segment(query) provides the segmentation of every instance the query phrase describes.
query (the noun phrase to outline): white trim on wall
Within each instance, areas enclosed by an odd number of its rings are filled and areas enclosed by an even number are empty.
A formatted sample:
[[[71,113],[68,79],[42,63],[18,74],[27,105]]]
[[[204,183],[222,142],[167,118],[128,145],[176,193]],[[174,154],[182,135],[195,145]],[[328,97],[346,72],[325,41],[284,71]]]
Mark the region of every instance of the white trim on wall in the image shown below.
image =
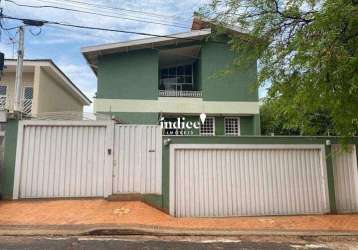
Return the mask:
[[[192,114],[204,113],[209,114],[213,114],[248,115],[259,114],[259,102],[239,102],[217,101],[205,101],[201,98],[178,98],[165,97],[154,100],[146,100],[124,99],[95,99],[94,104],[94,112],[144,112],[142,113],[150,112],[173,113]]]

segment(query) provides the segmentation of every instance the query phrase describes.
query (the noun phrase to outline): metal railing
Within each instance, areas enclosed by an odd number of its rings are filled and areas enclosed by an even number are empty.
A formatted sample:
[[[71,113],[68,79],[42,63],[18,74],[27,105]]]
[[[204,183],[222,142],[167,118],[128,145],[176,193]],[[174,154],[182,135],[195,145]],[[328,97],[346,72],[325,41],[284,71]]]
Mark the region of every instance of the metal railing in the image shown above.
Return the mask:
[[[10,110],[10,111],[14,110],[14,100],[6,96],[0,96],[0,110]],[[31,99],[21,99],[21,111],[27,114],[31,114],[32,110],[32,104],[33,100]]]
[[[22,111],[27,114],[30,114],[32,110],[32,99],[24,99],[22,100],[21,101]]]
[[[7,97],[5,96],[0,96],[0,110],[3,110],[8,109],[7,102]]]
[[[194,97],[198,98],[202,97],[202,91],[186,91],[168,90],[160,90],[159,92],[159,96],[162,97]]]

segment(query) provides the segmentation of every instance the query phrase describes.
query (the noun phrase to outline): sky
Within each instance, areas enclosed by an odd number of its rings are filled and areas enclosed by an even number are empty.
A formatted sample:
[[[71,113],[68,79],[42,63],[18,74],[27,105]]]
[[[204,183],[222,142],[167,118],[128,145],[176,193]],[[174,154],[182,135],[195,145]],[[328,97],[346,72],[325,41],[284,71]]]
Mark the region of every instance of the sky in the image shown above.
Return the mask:
[[[162,35],[188,31],[191,25],[193,12],[211,0],[86,0],[0,0],[0,5],[3,9],[4,15],[23,18],[48,20],[79,25],[124,30]],[[25,37],[25,59],[52,59],[59,67],[91,100],[95,94],[97,79],[80,52],[80,48],[93,45],[117,42],[133,39],[146,38],[146,36],[91,30],[85,30],[74,28],[51,25],[45,25],[41,29],[34,27],[27,27]],[[6,58],[13,58],[16,54],[16,46],[10,41],[9,36],[16,37],[16,32],[14,30],[1,33],[0,50],[5,53]],[[33,8],[16,6],[12,1],[21,4],[36,6],[50,5],[90,12],[95,12],[116,17],[106,17],[90,14],[50,8]],[[6,19],[4,25],[9,28],[17,26],[19,22]],[[92,112],[93,106],[85,107],[85,112]],[[158,22],[171,25],[154,24],[150,22]],[[108,6],[116,9],[108,9],[101,6]]]

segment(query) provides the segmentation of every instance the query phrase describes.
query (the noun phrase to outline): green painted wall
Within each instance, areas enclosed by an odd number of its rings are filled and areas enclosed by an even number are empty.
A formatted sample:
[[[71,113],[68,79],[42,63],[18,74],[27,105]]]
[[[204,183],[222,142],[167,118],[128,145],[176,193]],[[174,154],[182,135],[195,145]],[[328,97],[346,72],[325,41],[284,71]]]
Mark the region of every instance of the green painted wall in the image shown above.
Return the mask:
[[[158,51],[149,49],[134,51],[126,53],[122,53],[103,56],[99,58],[98,67],[98,77],[97,98],[118,99],[144,99],[146,100],[157,99],[158,95],[158,83],[159,61],[159,55]]]
[[[252,116],[242,116],[244,117],[240,117],[240,123],[241,135],[256,135],[254,129],[254,117]]]
[[[1,170],[0,181],[0,191],[2,198],[7,199],[12,199],[14,179],[15,164],[16,158],[17,136],[18,130],[18,120],[8,120],[7,125],[6,123],[5,137],[4,160],[4,165]]]
[[[215,135],[225,135],[224,122],[224,117],[216,117],[215,120]]]
[[[114,112],[110,114],[124,123],[133,124],[159,124],[159,113],[130,112]],[[240,116],[240,123],[241,135],[259,135],[260,133],[259,124],[257,126],[257,122],[259,123],[259,120],[257,121],[257,116]],[[215,135],[225,135],[224,124],[224,116],[215,116]],[[176,118],[179,117],[185,117],[186,121],[196,122],[200,120],[198,116],[187,116],[189,115],[181,116],[180,114],[172,115],[168,115],[164,114],[165,118],[172,117]],[[194,129],[192,135],[199,135],[199,131]]]
[[[154,194],[143,194],[143,200],[147,203],[157,208],[161,209],[163,207],[162,200],[163,202],[163,198],[162,195]]]
[[[128,112],[114,112],[110,114],[124,123],[133,124],[158,124],[158,118],[159,114],[157,113]]]
[[[256,116],[241,116],[240,119],[240,123],[241,135],[259,135],[260,131],[255,129],[255,126]],[[225,135],[224,120],[225,116],[216,116],[215,119],[215,135]],[[176,118],[180,116],[181,117],[184,117],[186,121],[188,121],[195,122],[200,121],[199,116],[181,116],[179,114],[172,117]],[[193,134],[190,135],[199,135],[199,130],[193,129]],[[164,114],[164,117],[171,117]],[[232,117],[234,116],[229,116]]]
[[[253,64],[249,68],[233,72],[224,76],[219,76],[221,71],[229,68],[232,63],[235,56],[228,45],[211,42],[207,42],[202,45],[201,52],[201,58],[200,67],[201,77],[200,77],[203,93],[203,100],[220,101],[258,101],[258,90],[254,86],[257,76],[257,68],[256,61],[251,63]]]
[[[159,69],[159,50],[145,49],[103,56],[99,58],[98,67],[98,81],[97,98],[116,99],[133,99],[154,100],[158,98]],[[209,101],[258,101],[258,90],[253,88],[257,75],[257,71],[256,62],[252,62],[252,66],[248,69],[243,70],[223,76],[218,76],[220,72],[230,66],[235,56],[228,46],[224,44],[207,41],[201,43],[201,49],[199,59],[194,65],[194,77],[196,88],[203,91],[203,99]],[[154,113],[128,113],[116,113],[114,114],[126,123],[151,124],[158,124],[158,115]],[[241,135],[260,135],[260,129],[259,119],[255,116],[241,117]],[[222,116],[216,119],[216,135],[224,135],[224,124]],[[167,47],[160,48],[165,49],[178,47],[193,46],[191,44]]]
[[[158,95],[159,71],[159,50],[146,49],[103,56],[99,58],[98,67],[98,79],[97,98],[118,99],[156,99]],[[250,67],[221,76],[220,72],[230,67],[235,56],[228,45],[208,41],[201,44],[201,49],[199,59],[194,65],[195,79],[195,84],[198,89],[203,89],[203,100],[222,101],[258,101],[258,89],[253,87],[257,77],[257,70],[256,61],[253,61]],[[175,47],[185,47],[183,45]]]
[[[261,125],[260,116],[259,114],[255,114],[253,120],[254,118],[253,122],[254,130],[254,135],[261,135]]]
[[[326,162],[327,179],[329,196],[330,209],[331,213],[337,213],[336,206],[336,201],[334,183],[334,174],[332,158],[332,151],[331,146],[326,146],[328,145],[325,146]]]

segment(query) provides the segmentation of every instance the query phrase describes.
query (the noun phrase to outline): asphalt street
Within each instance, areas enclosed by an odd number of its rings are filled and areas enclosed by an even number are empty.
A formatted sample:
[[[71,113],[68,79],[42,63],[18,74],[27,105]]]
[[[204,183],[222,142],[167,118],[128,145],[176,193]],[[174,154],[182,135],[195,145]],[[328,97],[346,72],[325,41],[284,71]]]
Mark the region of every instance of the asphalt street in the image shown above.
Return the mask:
[[[147,250],[152,249],[193,249],[197,250],[204,249],[277,249],[318,249],[358,249],[358,238],[352,237],[281,237],[256,236],[236,237],[165,237],[143,236],[91,236],[69,237],[38,237],[0,236],[0,250],[10,249],[45,250],[62,250],[66,249],[70,250],[121,249],[143,249]]]

